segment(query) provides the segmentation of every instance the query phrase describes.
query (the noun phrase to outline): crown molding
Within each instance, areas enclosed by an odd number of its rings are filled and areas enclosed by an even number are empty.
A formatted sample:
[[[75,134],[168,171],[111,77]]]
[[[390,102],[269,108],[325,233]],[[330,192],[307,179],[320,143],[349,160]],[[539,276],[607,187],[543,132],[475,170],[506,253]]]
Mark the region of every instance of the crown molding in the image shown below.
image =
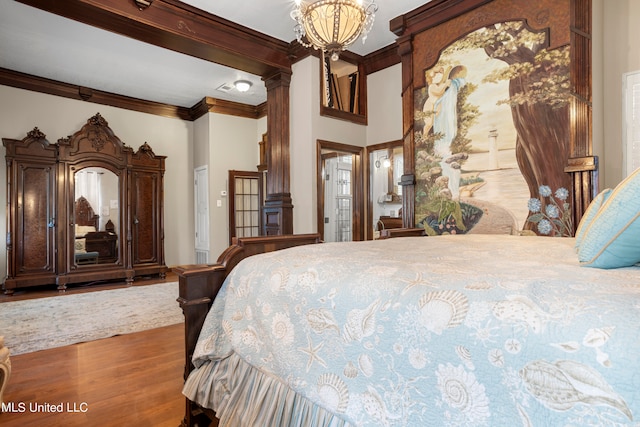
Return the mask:
[[[256,119],[266,116],[266,102],[257,106],[253,106],[209,97],[205,97],[190,109],[190,115],[193,121],[194,120],[208,113],[214,113],[247,118]]]
[[[187,121],[193,121],[209,112],[255,119],[266,116],[266,103],[256,106],[206,97],[197,104],[190,108],[144,100],[57,81],[6,69],[0,67],[0,84],[3,85],[66,98],[104,105],[171,118],[176,118]]]

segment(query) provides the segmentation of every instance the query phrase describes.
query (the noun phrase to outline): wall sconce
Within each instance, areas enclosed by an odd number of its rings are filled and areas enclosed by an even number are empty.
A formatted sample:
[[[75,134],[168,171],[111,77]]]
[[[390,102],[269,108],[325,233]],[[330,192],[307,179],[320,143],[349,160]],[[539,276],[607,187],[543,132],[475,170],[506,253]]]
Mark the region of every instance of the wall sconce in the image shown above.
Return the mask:
[[[388,168],[391,166],[391,162],[388,156],[384,156],[382,157],[377,159],[375,163],[375,167],[378,168],[379,168],[382,166],[386,168]]]
[[[252,84],[250,81],[244,80],[239,80],[233,83],[236,89],[240,92],[246,92],[251,88]]]

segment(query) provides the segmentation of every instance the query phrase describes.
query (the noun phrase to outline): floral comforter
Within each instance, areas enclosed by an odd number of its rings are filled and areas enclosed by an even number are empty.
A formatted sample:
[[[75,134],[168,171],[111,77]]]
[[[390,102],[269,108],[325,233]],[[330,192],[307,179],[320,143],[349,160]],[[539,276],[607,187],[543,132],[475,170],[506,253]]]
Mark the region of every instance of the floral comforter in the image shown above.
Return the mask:
[[[197,368],[186,382],[184,392],[190,399],[217,410],[223,425],[343,425],[374,426],[491,426],[640,425],[640,266],[606,271],[579,266],[571,238],[465,235],[310,245],[254,256],[242,261],[227,279],[206,320],[193,358]]]

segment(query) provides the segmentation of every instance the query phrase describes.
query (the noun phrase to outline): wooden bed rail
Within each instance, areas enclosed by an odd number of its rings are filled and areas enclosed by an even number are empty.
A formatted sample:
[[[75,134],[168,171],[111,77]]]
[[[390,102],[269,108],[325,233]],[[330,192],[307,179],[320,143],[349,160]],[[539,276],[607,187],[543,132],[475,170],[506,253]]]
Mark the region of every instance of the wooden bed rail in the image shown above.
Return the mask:
[[[234,238],[231,245],[220,256],[215,264],[207,264],[187,265],[171,268],[179,277],[179,296],[177,300],[185,315],[185,359],[184,380],[194,368],[191,360],[199,334],[211,305],[227,276],[236,265],[244,258],[261,253],[274,251],[296,246],[321,243],[320,234],[301,234],[299,235],[286,235],[238,238]],[[204,410],[186,398],[185,417],[182,422],[182,426],[196,426],[200,420],[211,419],[211,414],[205,414]],[[212,425],[217,425],[214,419]]]

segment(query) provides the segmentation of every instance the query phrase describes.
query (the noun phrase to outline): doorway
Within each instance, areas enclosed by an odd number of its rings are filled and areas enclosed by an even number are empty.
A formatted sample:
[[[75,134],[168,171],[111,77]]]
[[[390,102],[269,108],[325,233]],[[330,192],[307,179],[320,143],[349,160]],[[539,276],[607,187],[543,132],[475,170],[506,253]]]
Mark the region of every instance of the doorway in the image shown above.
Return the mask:
[[[208,168],[207,165],[195,168],[194,173],[195,216],[195,241],[196,263],[203,264],[209,262],[210,239],[209,228],[209,202],[208,179]]]
[[[363,187],[362,164],[363,148],[339,143],[318,140],[317,145],[317,165],[318,231],[325,242],[336,242],[358,240],[362,240],[363,234],[362,212],[363,206]]]
[[[368,216],[367,239],[377,238],[378,234],[382,229],[403,227],[402,208],[403,204],[402,187],[399,183],[404,172],[403,157],[403,141],[397,140],[367,147],[367,170],[369,195],[368,200]]]

